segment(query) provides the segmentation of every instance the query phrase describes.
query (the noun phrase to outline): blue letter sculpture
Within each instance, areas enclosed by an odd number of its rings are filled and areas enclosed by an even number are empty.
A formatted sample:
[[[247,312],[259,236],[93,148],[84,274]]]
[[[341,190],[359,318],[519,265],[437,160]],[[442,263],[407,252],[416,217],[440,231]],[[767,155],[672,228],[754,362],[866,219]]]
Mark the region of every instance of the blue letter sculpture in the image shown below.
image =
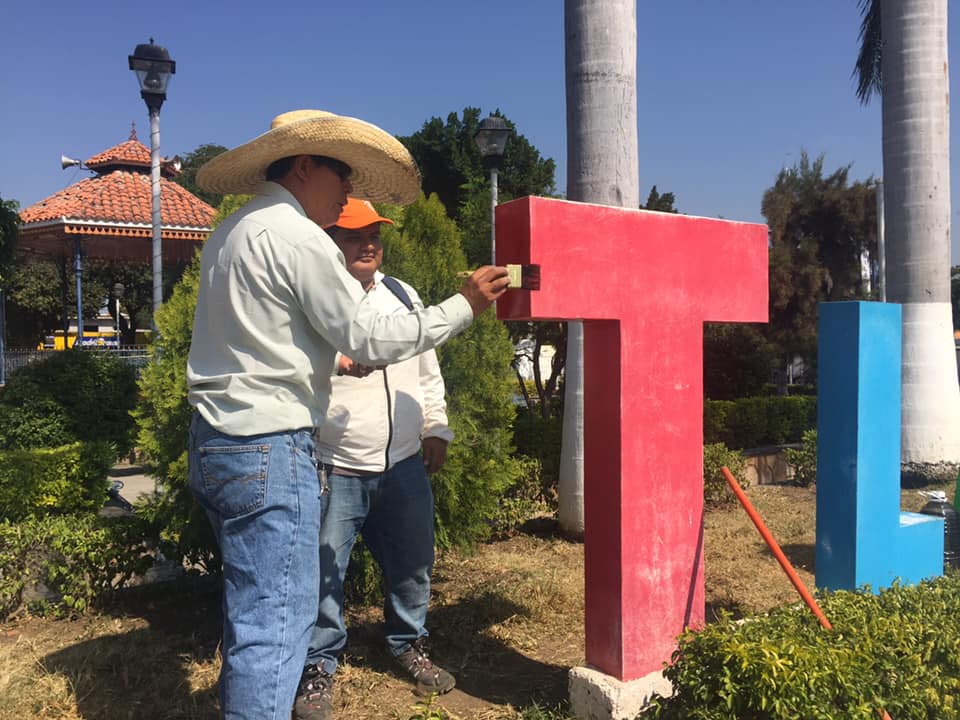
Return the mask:
[[[891,585],[897,577],[906,585],[943,574],[944,519],[900,510],[901,306],[870,302],[838,302],[819,305],[816,581],[818,588],[854,590],[868,584],[875,591]]]

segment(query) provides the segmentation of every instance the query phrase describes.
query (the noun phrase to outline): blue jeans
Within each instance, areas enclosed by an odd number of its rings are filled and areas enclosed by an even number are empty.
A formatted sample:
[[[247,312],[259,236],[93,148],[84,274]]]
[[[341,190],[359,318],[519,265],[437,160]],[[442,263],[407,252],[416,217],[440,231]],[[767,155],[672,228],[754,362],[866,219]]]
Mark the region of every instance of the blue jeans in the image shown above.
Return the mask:
[[[206,510],[222,553],[224,581],[222,663],[219,685],[222,713],[227,720],[288,720],[306,656],[311,628],[317,612],[318,538],[320,520],[319,483],[314,457],[312,429],[246,437],[230,436],[217,431],[195,412],[190,431],[189,460],[189,483],[192,494]]]
[[[307,657],[307,664],[321,664],[327,672],[333,673],[347,638],[343,617],[343,582],[352,549],[359,533],[382,571],[385,585],[384,613],[386,646],[394,656],[401,654],[417,639],[427,635],[424,625],[429,601],[431,576],[434,559],[434,506],[431,486],[420,455],[416,454],[398,463],[384,473],[359,477],[331,473],[328,478],[329,490],[321,499],[323,518],[320,534],[320,606]]]

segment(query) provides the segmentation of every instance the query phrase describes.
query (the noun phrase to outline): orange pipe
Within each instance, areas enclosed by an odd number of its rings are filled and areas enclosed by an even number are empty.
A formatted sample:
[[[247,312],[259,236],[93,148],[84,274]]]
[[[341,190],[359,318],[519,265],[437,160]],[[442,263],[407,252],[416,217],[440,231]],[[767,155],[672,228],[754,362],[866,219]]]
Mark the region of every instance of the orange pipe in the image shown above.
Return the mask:
[[[832,627],[813,597],[806,588],[768,529],[734,477],[727,467],[723,466],[721,469],[729,485],[742,505],[793,584],[807,605],[814,613],[824,628],[832,631]],[[892,720],[889,715],[883,708],[878,708],[878,716],[883,720]]]
[[[757,512],[728,468],[724,466],[721,469],[729,485],[775,556],[781,566],[804,601],[816,616],[823,627],[831,631],[832,627],[813,597],[808,591]]]

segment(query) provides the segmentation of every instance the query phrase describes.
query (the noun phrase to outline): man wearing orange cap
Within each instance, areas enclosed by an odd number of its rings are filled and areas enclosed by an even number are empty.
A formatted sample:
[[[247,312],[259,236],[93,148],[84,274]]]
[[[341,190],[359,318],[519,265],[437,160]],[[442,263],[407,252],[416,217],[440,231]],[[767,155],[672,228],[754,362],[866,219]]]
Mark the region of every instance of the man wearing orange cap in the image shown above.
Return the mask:
[[[434,553],[433,496],[428,475],[443,467],[447,446],[454,436],[447,424],[444,384],[434,349],[390,366],[370,367],[340,354],[326,419],[316,430],[316,450],[327,484],[321,497],[320,562],[320,607],[294,709],[294,720],[325,720],[332,716],[332,683],[337,661],[348,639],[343,619],[343,580],[358,532],[381,569],[385,582],[385,637],[388,651],[416,683],[417,694],[445,693],[455,685],[454,676],[431,662],[427,647],[426,618]],[[350,197],[336,225],[326,229],[343,254],[348,272],[357,279],[380,314],[405,314],[423,305],[414,288],[378,271],[384,258],[379,226],[394,222],[379,215],[370,203]]]

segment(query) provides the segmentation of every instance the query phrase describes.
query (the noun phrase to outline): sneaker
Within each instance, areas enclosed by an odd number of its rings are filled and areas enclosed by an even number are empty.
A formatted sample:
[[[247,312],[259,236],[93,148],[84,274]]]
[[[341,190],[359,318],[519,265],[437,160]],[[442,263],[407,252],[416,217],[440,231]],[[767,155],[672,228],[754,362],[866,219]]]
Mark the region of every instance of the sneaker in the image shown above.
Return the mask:
[[[305,667],[298,688],[293,709],[293,720],[329,720],[333,717],[332,698],[333,676],[323,670],[321,666],[314,664]]]
[[[426,639],[421,637],[416,640],[407,651],[395,657],[396,662],[416,681],[416,693],[421,696],[428,696],[432,694],[443,694],[451,690],[455,685],[455,679],[450,673],[436,665],[429,659]]]

